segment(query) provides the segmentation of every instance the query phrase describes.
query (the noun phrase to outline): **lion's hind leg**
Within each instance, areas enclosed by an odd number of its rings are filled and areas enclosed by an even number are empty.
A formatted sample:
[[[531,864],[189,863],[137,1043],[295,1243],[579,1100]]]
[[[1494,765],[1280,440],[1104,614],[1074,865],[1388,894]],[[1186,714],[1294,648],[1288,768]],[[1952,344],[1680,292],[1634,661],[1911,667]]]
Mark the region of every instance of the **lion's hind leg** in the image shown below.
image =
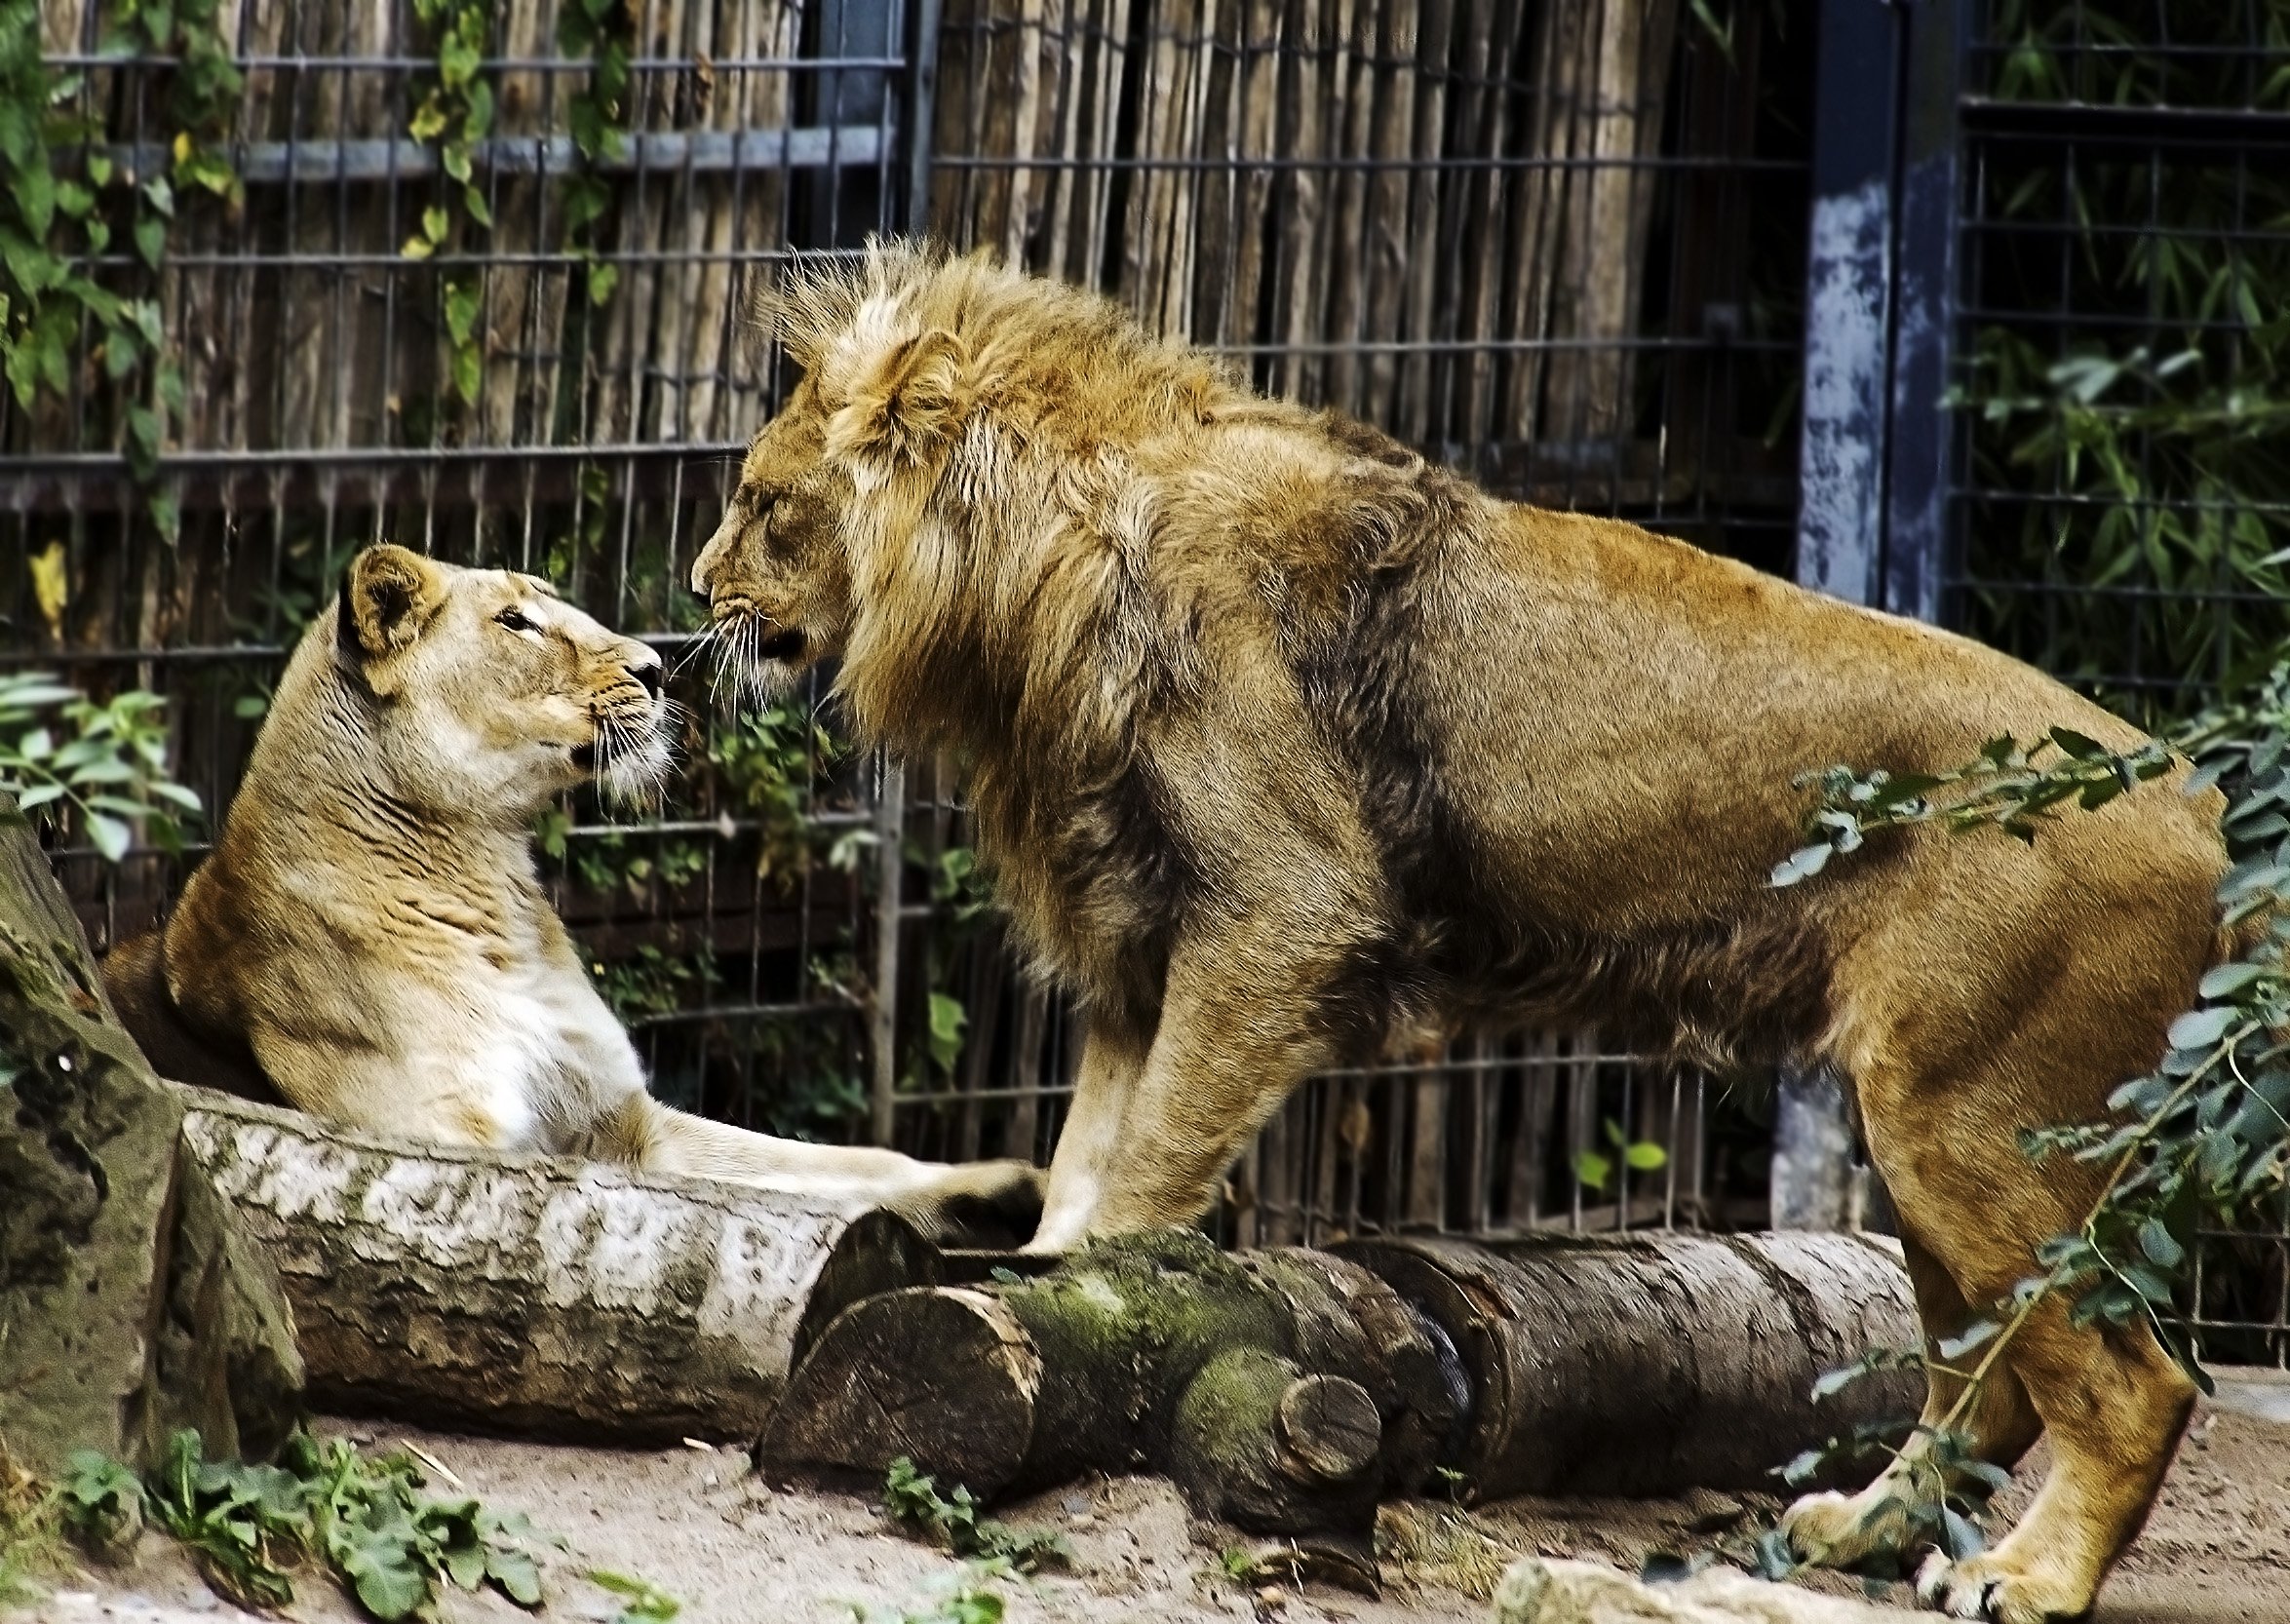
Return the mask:
[[[1988,1551],[1953,1562],[1934,1552],[1917,1577],[1919,1593],[1927,1602],[1957,1616],[2021,1624],[2079,1615],[2090,1608],[2102,1578],[2143,1525],[2193,1408],[2193,1388],[2143,1323],[2125,1329],[2072,1326],[2067,1303],[2054,1297],[2038,1306],[2005,1351],[2052,1439],[2055,1463],[2032,1505],[2009,1534]]]
[[[2051,891],[2058,940],[1995,944],[1983,960],[1917,951],[1920,943],[1971,941],[1961,923],[1896,914],[1902,934],[1844,971],[1839,989],[1868,1145],[1917,1253],[1919,1306],[1928,1339],[1958,1334],[1966,1317],[1993,1318],[2023,1278],[2038,1273],[2036,1251],[2052,1236],[2078,1231],[2102,1189],[2104,1170],[2063,1155],[2033,1161],[2018,1146],[2022,1127],[2100,1119],[2112,1088],[2154,1061],[2169,1015],[2185,1007],[2210,947],[2206,874],[2193,894]],[[1957,1378],[1937,1371],[1926,1420],[1954,1417],[1977,1455],[2007,1463],[2041,1430],[2052,1441],[2052,1468],[2017,1527],[1988,1550],[1955,1561],[1933,1558],[1919,1574],[1921,1594],[1956,1614],[2024,1624],[2081,1615],[2146,1517],[2191,1409],[2193,1388],[2145,1326],[2073,1325],[2068,1301],[2053,1296],[1959,1362],[1965,1369],[1991,1361],[1981,1392],[1959,1411]],[[1806,1539],[1833,1534],[1833,1513],[1806,1506],[1792,1521]]]
[[[1903,1236],[1902,1245],[1919,1310],[1928,1373],[1927,1396],[1916,1429],[1884,1471],[1857,1494],[1823,1492],[1804,1496],[1789,1507],[1781,1527],[1798,1558],[1819,1566],[1853,1566],[1879,1555],[1907,1555],[1916,1538],[1909,1508],[1940,1487],[1958,1487],[1933,1447],[1934,1436],[1945,1426],[1964,1439],[1972,1458],[2010,1469],[2040,1433],[2041,1423],[2015,1373],[2000,1365],[1959,1414],[1965,1382],[1941,1363],[1935,1350],[1942,1339],[1959,1336],[1979,1318],[1939,1262],[1914,1237]]]

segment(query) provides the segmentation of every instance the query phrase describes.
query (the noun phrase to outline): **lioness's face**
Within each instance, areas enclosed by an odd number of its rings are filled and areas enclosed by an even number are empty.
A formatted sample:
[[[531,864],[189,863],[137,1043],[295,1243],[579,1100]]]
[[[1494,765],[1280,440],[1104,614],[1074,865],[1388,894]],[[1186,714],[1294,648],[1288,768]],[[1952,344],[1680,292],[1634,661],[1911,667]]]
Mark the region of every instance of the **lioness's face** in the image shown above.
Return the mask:
[[[804,669],[841,650],[851,611],[849,570],[838,525],[853,494],[849,477],[825,458],[826,414],[815,382],[806,377],[780,413],[757,435],[744,461],[740,481],[718,529],[695,561],[692,587],[709,598],[728,673],[766,698],[784,690]]]
[[[670,706],[661,694],[662,661],[651,647],[612,632],[561,599],[547,581],[515,572],[460,568],[388,546],[369,549],[353,561],[337,610],[337,658],[373,694],[381,753],[403,790],[438,811],[524,820],[566,788],[595,777],[611,793],[633,796],[655,789],[670,767]]]

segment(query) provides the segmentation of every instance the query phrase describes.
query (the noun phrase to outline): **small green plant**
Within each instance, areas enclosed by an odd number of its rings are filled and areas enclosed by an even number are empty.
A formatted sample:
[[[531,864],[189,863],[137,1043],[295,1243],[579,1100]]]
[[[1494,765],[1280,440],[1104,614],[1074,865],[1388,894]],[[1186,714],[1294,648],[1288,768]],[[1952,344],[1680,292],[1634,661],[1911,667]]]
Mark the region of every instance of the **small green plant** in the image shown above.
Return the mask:
[[[18,814],[74,812],[90,841],[106,860],[116,863],[128,852],[136,823],[141,822],[156,844],[171,852],[180,850],[184,821],[200,812],[199,796],[168,776],[164,700],[150,693],[133,689],[100,703],[42,673],[0,674],[0,793],[12,797]]]
[[[307,1558],[311,1533],[305,1487],[292,1473],[282,1468],[205,1459],[200,1434],[186,1429],[173,1435],[163,1464],[144,1481],[144,1505],[151,1522],[189,1549],[212,1586],[241,1605],[268,1608],[291,1603],[293,1594],[289,1571]],[[402,1617],[403,1611],[376,1616]]]
[[[1001,1624],[1006,1611],[1002,1597],[991,1587],[991,1580],[1007,1576],[1010,1570],[1005,1563],[968,1563],[949,1589],[916,1608],[903,1608],[882,1624]],[[876,1615],[860,1604],[847,1604],[853,1624],[873,1624]]]
[[[523,1517],[492,1512],[473,1498],[436,1499],[424,1493],[421,1467],[405,1452],[369,1458],[349,1443],[294,1434],[276,1466],[207,1460],[199,1433],[186,1429],[172,1436],[163,1463],[142,1477],[92,1450],[75,1455],[58,1502],[66,1527],[98,1550],[120,1548],[145,1519],[188,1548],[214,1589],[241,1605],[275,1609],[292,1601],[292,1572],[317,1558],[339,1577],[370,1616],[383,1622],[437,1615],[442,1582],[472,1591],[489,1585],[523,1607],[542,1601],[535,1533]]]
[[[102,1557],[122,1553],[132,1547],[145,1524],[142,1483],[131,1470],[95,1450],[78,1450],[67,1459],[69,1474],[61,1486],[58,1504],[65,1528],[83,1545]]]
[[[1667,1151],[1662,1145],[1649,1141],[1630,1141],[1617,1121],[1610,1118],[1603,1123],[1604,1134],[1614,1152],[1614,1157],[1588,1147],[1573,1152],[1572,1166],[1577,1180],[1585,1186],[1603,1192],[1609,1188],[1616,1174],[1617,1163],[1633,1171],[1646,1172],[1657,1171],[1667,1164]]]
[[[643,1577],[609,1569],[591,1569],[585,1575],[589,1582],[622,1599],[622,1605],[607,1624],[667,1624],[680,1613],[682,1605],[679,1600]]]
[[[919,1472],[909,1457],[902,1456],[891,1462],[884,1487],[884,1507],[898,1526],[958,1556],[1002,1563],[1017,1572],[1032,1573],[1044,1566],[1070,1565],[1071,1551],[1061,1533],[1047,1529],[1020,1529],[982,1515],[968,1488],[957,1485],[949,1495],[941,1496],[933,1477]]]

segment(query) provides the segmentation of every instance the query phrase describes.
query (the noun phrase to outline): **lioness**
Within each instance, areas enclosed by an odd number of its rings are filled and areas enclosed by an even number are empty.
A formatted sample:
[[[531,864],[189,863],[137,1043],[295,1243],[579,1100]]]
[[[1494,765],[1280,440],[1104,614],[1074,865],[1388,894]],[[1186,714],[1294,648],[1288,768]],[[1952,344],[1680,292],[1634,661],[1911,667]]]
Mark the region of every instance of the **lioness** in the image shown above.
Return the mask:
[[[859,728],[905,751],[952,749],[968,759],[980,839],[1024,940],[1088,1005],[1090,1032],[1035,1247],[1185,1218],[1202,1209],[1221,1171],[1305,1071],[1444,1016],[1598,1020],[1709,1063],[1831,1063],[1852,1080],[1871,1151],[1892,1194],[1926,1334],[1957,1334],[2033,1269],[2031,1248],[2081,1219],[2097,1173],[2065,1157],[2031,1164],[2016,1130],[2099,1115],[2112,1086],[2159,1058],[2167,1025],[2220,950],[2211,891],[2224,867],[2216,795],[2191,801],[2166,782],[2045,828],[2038,839],[1909,833],[1785,891],[1766,875],[1801,839],[1798,772],[1839,761],[1916,772],[1961,762],[1988,738],[2067,724],[2117,748],[2139,734],[2029,667],[1949,633],[1846,605],[1625,523],[1501,503],[1357,422],[1255,396],[1200,351],[1152,339],[1108,302],[983,262],[882,246],[855,271],[801,276],[776,299],[777,337],[805,375],[751,447],[729,508],[693,575],[763,689],[831,655]],[[2009,1463],[2049,1427],[2057,1461],[2021,1526],[1988,1553],[1924,1566],[1927,1599],[2016,1623],[2080,1612],[2144,1518],[2190,1410],[2191,1386],[2145,1329],[2076,1328],[2053,1300],[2018,1334],[1970,1420],[1982,1456]],[[1885,1478],[1859,1496],[1801,1499],[1787,1528],[1805,1555],[1844,1563],[1902,1535]],[[1938,1420],[1958,1387],[1935,1373],[1925,1420]]]
[[[194,873],[163,933],[146,933],[107,955],[104,979],[123,1019],[163,1073],[244,1092],[266,1081],[294,1105],[349,1127],[430,1141],[593,1156],[650,1171],[706,1176],[837,1200],[896,1204],[936,1230],[968,1218],[1029,1218],[1036,1174],[1019,1163],[930,1166],[887,1150],[781,1141],[678,1111],[653,1101],[630,1038],[591,985],[535,873],[530,822],[555,795],[596,776],[610,790],[648,786],[669,768],[668,714],[656,652],[605,629],[531,575],[452,567],[390,545],[355,557],[337,600],[303,636],[288,666],[213,854]]]

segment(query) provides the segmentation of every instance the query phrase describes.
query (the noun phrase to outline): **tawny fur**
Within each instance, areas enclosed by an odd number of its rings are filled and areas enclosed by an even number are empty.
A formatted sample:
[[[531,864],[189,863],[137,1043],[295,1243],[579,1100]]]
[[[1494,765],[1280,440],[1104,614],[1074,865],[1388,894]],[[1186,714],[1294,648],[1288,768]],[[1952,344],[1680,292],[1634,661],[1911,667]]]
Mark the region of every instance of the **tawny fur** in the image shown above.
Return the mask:
[[[2150,1064],[2216,948],[2217,802],[2157,782],[2095,814],[2055,819],[2031,846],[2001,835],[1890,835],[1807,884],[1775,892],[1766,873],[1801,838],[1800,772],[1837,762],[1913,772],[1958,764],[1991,737],[2068,725],[2119,748],[2138,733],[2033,669],[1957,636],[1838,602],[1624,523],[1500,503],[1356,422],[1254,396],[1200,352],[1152,339],[1106,301],[995,266],[891,245],[852,270],[798,278],[764,314],[805,377],[751,449],[736,498],[694,569],[750,681],[768,689],[832,654],[856,724],[903,751],[951,749],[968,762],[982,846],[1023,940],[1089,1007],[1090,1032],[1036,1246],[1191,1217],[1236,1151],[1310,1067],[1459,1017],[1601,1021],[1716,1062],[1828,1061],[1853,1080],[1871,1152],[1895,1201],[1927,1332],[1957,1333],[2031,1270],[2034,1245],[2078,1220],[2095,1188],[2089,1167],[2021,1156],[2018,1128],[2096,1117],[2115,1083]],[[2022,1331],[1973,1419],[1984,1453],[2008,1462],[2049,1425],[2058,1463],[2021,1527],[1989,1553],[1939,1569],[1933,1593],[2015,1623],[2079,1612],[2145,1516],[2191,1404],[2190,1386],[2145,1330],[2076,1330],[2053,1304]],[[1887,1479],[1854,1501],[1802,1501],[1789,1527],[1808,1555],[1848,1561],[1883,1537]],[[1956,1396],[1937,1376],[1927,1421]]]
[[[600,1157],[646,1170],[713,1177],[851,1204],[898,1204],[935,1228],[977,1206],[1031,1207],[1034,1172],[1011,1162],[948,1169],[881,1150],[784,1141],[677,1111],[652,1100],[634,1045],[590,983],[534,870],[531,820],[560,793],[600,774],[609,790],[653,787],[668,767],[668,709],[653,649],[606,630],[532,576],[454,567],[385,546],[354,560],[341,598],[309,629],[292,655],[213,854],[193,874],[164,933],[123,945],[104,967],[130,1027],[173,1075],[243,1090],[257,1072],[293,1105],[346,1126],[422,1141]]]

